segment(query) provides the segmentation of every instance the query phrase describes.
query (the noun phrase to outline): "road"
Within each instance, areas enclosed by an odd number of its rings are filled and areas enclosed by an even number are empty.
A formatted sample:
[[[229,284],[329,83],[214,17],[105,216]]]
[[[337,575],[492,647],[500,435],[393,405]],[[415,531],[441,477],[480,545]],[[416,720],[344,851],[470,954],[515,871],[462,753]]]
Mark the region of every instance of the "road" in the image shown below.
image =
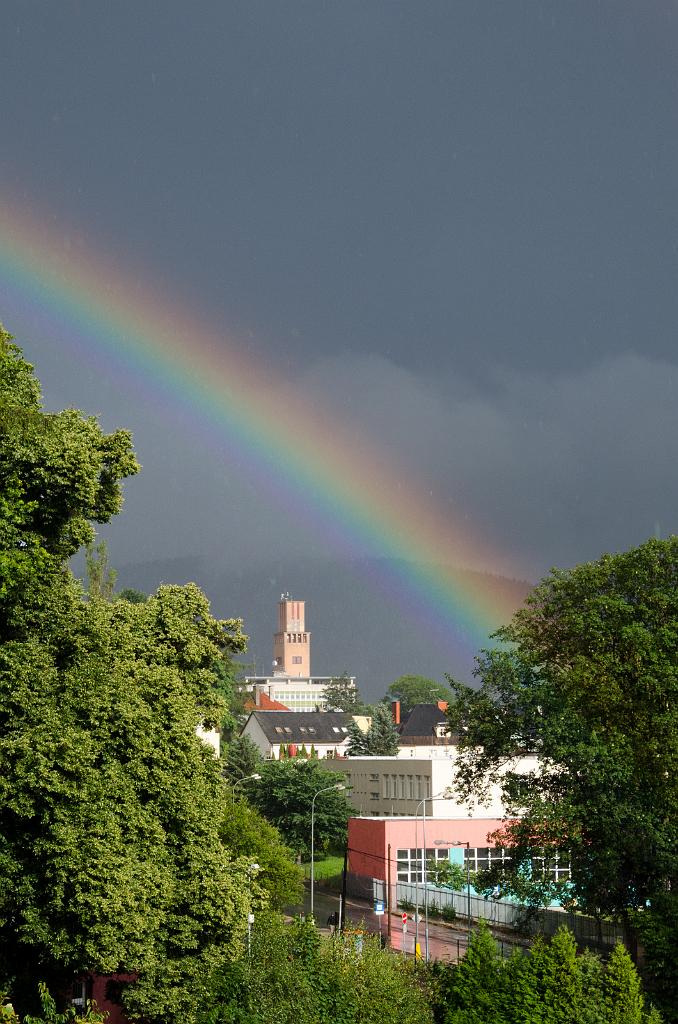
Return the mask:
[[[452,926],[429,921],[429,955],[431,959],[455,961],[466,954],[468,933],[465,925]],[[364,926],[369,933],[387,935],[387,915],[375,915],[372,903],[349,896],[346,908],[346,920],[357,926]],[[405,951],[406,955],[414,955],[416,932],[415,921],[408,920],[407,931],[403,935],[401,913],[391,914],[391,948]],[[316,887],[314,898],[314,916],[319,927],[325,931],[329,916],[339,910],[339,894]],[[310,890],[307,883],[304,895],[304,904],[287,910],[289,914],[310,913]],[[425,926],[422,918],[419,924],[419,941],[422,957],[425,953]],[[508,950],[513,946],[503,937],[496,940]]]

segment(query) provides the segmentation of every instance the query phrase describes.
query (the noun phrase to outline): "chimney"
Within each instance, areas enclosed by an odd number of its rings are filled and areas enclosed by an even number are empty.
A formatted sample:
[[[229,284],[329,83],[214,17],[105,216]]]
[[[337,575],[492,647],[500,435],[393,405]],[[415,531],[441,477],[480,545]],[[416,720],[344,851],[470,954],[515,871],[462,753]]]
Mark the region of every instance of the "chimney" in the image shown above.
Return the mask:
[[[401,720],[400,715],[400,701],[397,699],[391,702],[391,706],[393,722],[395,725],[399,725]]]
[[[448,703],[447,701],[439,700],[438,702],[437,700],[437,705],[440,711],[445,712],[447,712],[448,708]]]

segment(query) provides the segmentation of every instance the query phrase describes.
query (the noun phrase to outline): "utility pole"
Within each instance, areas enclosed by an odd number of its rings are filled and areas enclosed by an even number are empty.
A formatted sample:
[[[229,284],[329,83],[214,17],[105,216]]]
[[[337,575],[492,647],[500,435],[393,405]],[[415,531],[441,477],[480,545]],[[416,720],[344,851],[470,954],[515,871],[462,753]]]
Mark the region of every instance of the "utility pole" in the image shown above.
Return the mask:
[[[387,936],[389,948],[391,945],[392,924],[391,917],[391,845],[389,842],[387,849],[388,856],[387,869],[387,897],[386,902],[387,924]]]
[[[342,874],[342,888],[340,904],[339,932],[343,931],[345,925],[347,888],[347,874],[348,852],[348,844],[346,844],[344,855],[344,860]]]

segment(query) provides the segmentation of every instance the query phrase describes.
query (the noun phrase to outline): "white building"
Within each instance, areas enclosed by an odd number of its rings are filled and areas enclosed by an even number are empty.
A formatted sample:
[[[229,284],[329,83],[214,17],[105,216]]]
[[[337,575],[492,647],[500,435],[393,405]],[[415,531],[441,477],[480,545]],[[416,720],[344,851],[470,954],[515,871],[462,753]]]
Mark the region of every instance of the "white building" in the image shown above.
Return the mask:
[[[461,804],[450,791],[455,780],[457,755],[456,747],[444,748],[438,756],[416,757],[352,757],[326,763],[330,770],[343,772],[351,789],[347,797],[358,815],[365,816],[413,816],[423,811],[419,804],[426,798],[426,815],[431,817],[464,819],[469,818],[503,819],[505,811],[499,786],[494,785],[489,788],[487,800],[481,804],[476,799],[469,804]],[[535,771],[538,763],[535,755],[518,758],[504,770]]]
[[[241,736],[248,736],[259,749],[264,757],[279,759],[281,745],[285,746],[289,755],[298,756],[304,746],[309,755],[312,747],[319,758],[329,758],[328,765],[339,763],[333,759],[344,757],[348,740],[348,726],[354,720],[350,714],[341,712],[316,712],[300,713],[289,711],[252,711],[242,729]]]

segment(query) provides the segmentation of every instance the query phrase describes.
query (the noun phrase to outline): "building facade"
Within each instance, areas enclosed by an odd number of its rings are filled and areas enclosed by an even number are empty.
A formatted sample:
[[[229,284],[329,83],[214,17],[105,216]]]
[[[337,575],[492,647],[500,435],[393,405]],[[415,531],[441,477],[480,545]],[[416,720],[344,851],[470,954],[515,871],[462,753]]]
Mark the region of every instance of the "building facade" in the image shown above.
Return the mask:
[[[413,757],[352,757],[330,764],[331,770],[344,772],[350,788],[348,798],[358,815],[377,817],[404,817],[421,814],[421,802],[426,799],[426,814],[432,817],[465,820],[473,817],[499,819],[504,816],[505,810],[499,785],[489,786],[486,800],[482,804],[475,800],[463,804],[453,795],[452,788],[456,779],[457,747],[443,748],[439,756]],[[534,755],[515,759],[505,770],[515,769],[523,772],[536,769],[538,761]]]
[[[253,711],[249,716],[240,734],[251,739],[265,758],[279,759],[283,746],[288,756],[297,757],[304,749],[309,756],[312,749],[318,758],[329,759],[326,763],[331,766],[337,763],[334,758],[344,758],[348,739],[348,728],[353,719],[350,714],[341,712],[301,712]]]
[[[398,756],[402,758],[455,757],[457,737],[450,733],[446,712],[448,707],[446,702],[415,704],[410,711],[401,717],[400,701],[396,700],[391,704],[393,719],[399,734],[399,743]]]
[[[387,899],[391,907],[397,906],[396,888],[399,883],[419,884],[423,881],[422,852],[426,863],[451,860],[462,865],[468,864],[470,872],[483,869],[510,856],[509,851],[493,847],[487,836],[501,826],[502,820],[490,817],[464,818],[453,817],[423,818],[419,815],[400,818],[353,817],[348,820],[348,867],[350,888],[355,892],[370,893]]]

